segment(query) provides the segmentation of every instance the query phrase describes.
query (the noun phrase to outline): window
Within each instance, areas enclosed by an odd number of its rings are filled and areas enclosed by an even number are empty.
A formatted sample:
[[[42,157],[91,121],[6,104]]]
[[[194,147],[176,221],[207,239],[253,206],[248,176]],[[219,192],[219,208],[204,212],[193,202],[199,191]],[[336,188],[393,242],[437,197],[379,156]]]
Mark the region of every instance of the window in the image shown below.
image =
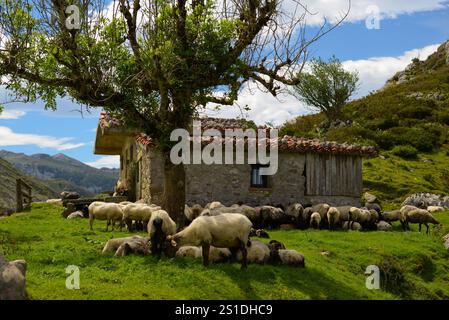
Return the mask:
[[[260,175],[260,168],[265,167],[267,166],[259,165],[252,165],[251,168],[251,187],[256,188],[268,188],[268,176],[264,175]]]

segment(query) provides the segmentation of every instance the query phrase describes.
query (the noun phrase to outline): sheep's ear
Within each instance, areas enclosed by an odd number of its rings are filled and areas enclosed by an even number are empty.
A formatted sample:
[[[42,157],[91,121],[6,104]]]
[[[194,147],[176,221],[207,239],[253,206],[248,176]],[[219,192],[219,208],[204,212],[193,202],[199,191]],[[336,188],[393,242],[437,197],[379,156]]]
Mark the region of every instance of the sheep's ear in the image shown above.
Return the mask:
[[[176,248],[177,244],[175,240],[171,240],[171,244],[174,248],[175,246]]]

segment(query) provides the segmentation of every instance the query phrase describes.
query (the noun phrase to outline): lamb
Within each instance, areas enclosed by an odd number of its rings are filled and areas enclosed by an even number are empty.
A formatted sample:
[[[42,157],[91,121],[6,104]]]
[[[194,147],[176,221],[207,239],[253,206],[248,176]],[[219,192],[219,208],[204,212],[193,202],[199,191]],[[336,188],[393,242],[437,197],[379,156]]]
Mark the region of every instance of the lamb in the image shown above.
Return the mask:
[[[102,251],[103,254],[107,252],[112,252],[117,250],[120,246],[126,242],[135,240],[139,240],[144,239],[143,237],[139,236],[132,236],[130,237],[116,238],[108,240],[105,245]]]
[[[299,227],[302,221],[303,213],[304,209],[302,205],[299,203],[295,203],[288,206],[286,212],[287,217],[292,220],[288,223],[291,223]]]
[[[247,247],[249,240],[249,236],[252,225],[251,221],[245,215],[224,213],[216,216],[201,216],[194,220],[188,227],[172,236],[166,238],[173,246],[190,244],[191,245],[202,245],[203,259],[204,266],[208,266],[209,262],[209,256],[210,246],[214,246],[220,248],[240,248],[242,251],[242,269],[247,268]]]
[[[251,244],[248,249],[247,257],[248,263],[252,263],[263,264],[268,262],[270,257],[270,248],[265,244],[260,241],[254,240],[250,240]],[[237,261],[241,261],[242,259],[242,254],[240,250],[237,253],[236,257]]]
[[[272,264],[280,263],[284,265],[289,265],[299,267],[305,267],[305,259],[304,255],[300,253],[295,250],[290,250],[280,249],[282,250],[272,251],[271,250],[270,261]]]
[[[321,228],[320,227],[321,220],[321,216],[319,212],[316,212],[312,213],[310,221],[310,227],[317,229]]]
[[[106,230],[107,232],[112,220],[113,223],[112,228],[114,227],[116,221],[119,221],[120,225],[120,231],[122,231],[123,223],[122,225],[123,215],[123,209],[122,211],[123,206],[115,203],[106,203],[97,201],[89,204],[89,218],[90,230],[93,230],[93,223],[95,219],[102,220],[107,220],[107,225]]]
[[[339,218],[340,214],[337,208],[333,207],[330,207],[327,213],[327,220],[329,224],[329,229],[333,231],[339,222]]]
[[[151,243],[151,250],[152,254],[160,256],[162,252],[165,248],[165,239],[170,236],[176,233],[176,223],[172,220],[167,212],[163,210],[158,210],[153,212],[147,226],[148,233],[150,237]]]
[[[362,229],[362,227],[360,223],[357,222],[345,221],[342,227],[343,230],[348,230],[361,231]]]
[[[419,232],[421,232],[422,223],[423,224],[427,227],[426,234],[429,234],[429,228],[428,223],[431,223],[437,225],[440,223],[426,210],[422,209],[413,209],[415,210],[407,211],[405,212],[402,217],[403,226],[404,230],[406,229],[410,230],[409,223],[418,223],[419,225]]]

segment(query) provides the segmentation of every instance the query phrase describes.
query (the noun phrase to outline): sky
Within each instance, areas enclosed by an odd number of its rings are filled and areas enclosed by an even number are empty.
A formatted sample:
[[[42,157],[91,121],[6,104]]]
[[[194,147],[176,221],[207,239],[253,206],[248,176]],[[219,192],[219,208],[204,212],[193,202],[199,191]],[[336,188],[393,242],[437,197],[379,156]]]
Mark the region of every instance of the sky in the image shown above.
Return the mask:
[[[334,55],[342,61],[345,69],[359,72],[360,86],[353,98],[358,98],[382,87],[387,79],[391,78],[396,72],[402,70],[416,57],[423,60],[437,49],[439,45],[449,39],[449,1],[431,0],[352,0],[350,14],[342,25],[315,43],[310,49],[310,56],[327,59]],[[60,99],[57,111],[45,110],[43,103],[9,103],[4,105],[5,109],[0,115],[0,149],[28,154],[43,153],[52,154],[63,153],[95,167],[119,167],[119,157],[94,155],[93,147],[100,109],[87,110],[67,99]],[[208,110],[204,114],[220,117],[231,117],[242,116],[259,124],[270,123],[278,125],[299,115],[312,112],[309,108],[290,95],[281,95],[276,98],[257,90],[250,90],[245,85],[235,106],[225,107],[218,111]],[[334,21],[348,8],[348,0],[302,0],[311,14],[307,19],[308,31],[313,32],[323,20]],[[0,87],[0,103],[7,99],[7,92]],[[284,0],[284,9],[288,10],[292,0]],[[251,110],[242,112],[241,107],[247,105]]]

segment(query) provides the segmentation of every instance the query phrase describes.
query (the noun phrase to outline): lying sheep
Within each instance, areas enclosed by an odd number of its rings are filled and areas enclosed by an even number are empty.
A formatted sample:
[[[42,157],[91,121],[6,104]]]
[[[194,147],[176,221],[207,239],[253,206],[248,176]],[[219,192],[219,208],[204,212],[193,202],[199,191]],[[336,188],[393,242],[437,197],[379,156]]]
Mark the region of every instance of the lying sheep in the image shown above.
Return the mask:
[[[231,251],[226,248],[218,248],[211,246],[209,252],[209,262],[216,263],[228,262],[231,256]],[[183,246],[178,249],[175,255],[177,257],[181,257],[202,258],[202,247],[194,246]]]
[[[165,241],[167,237],[176,233],[176,223],[172,220],[167,212],[163,210],[158,210],[153,212],[147,226],[148,233],[150,237],[151,243],[151,250],[152,254],[160,256],[162,252],[165,248]]]
[[[285,245],[282,243],[276,240],[271,240],[268,245],[268,246],[270,250],[271,252],[271,250],[275,250],[286,249]]]
[[[409,223],[418,223],[419,225],[419,232],[421,232],[422,223],[423,224],[427,227],[426,234],[430,233],[429,232],[429,228],[428,223],[431,223],[437,225],[440,223],[426,210],[422,209],[413,209],[415,210],[406,211],[403,213],[402,217],[403,227],[405,231],[406,229],[410,230]]]
[[[102,253],[111,252],[115,251],[122,245],[126,242],[136,240],[140,240],[144,239],[144,237],[138,236],[132,236],[130,237],[116,238],[108,240],[105,245],[102,251]]]
[[[320,228],[321,220],[321,216],[319,212],[313,212],[310,219],[310,227],[313,228],[318,229]]]
[[[440,206],[429,206],[427,207],[427,211],[429,211],[432,215],[432,213],[445,211],[445,208]]]
[[[66,218],[69,219],[73,219],[84,218],[84,213],[81,211],[76,211],[72,213]]]
[[[283,249],[275,251],[271,251],[270,258],[270,262],[274,264],[281,263],[279,264],[288,265],[299,267],[305,267],[305,259],[304,255],[300,253],[295,250],[281,250]]]
[[[95,219],[100,220],[107,220],[107,224],[106,231],[108,231],[108,228],[112,221],[112,227],[113,229],[116,221],[120,222],[120,231],[122,231],[123,224],[122,223],[123,217],[123,213],[122,206],[118,204],[114,203],[108,203],[96,201],[89,205],[89,218],[90,230],[93,230],[93,223]]]
[[[143,238],[141,239],[134,239],[130,241],[127,241],[121,245],[119,247],[116,251],[115,256],[117,257],[121,257],[126,256],[131,254],[146,255],[150,254],[151,253],[149,243],[149,238]]]
[[[188,227],[172,236],[166,238],[171,242],[173,246],[190,244],[196,246],[201,245],[203,250],[203,262],[204,266],[208,266],[209,262],[209,256],[210,246],[222,248],[230,248],[241,249],[242,253],[242,269],[246,268],[247,264],[247,247],[249,240],[249,236],[252,225],[251,221],[245,216],[237,214],[231,214],[226,213],[216,216],[201,216],[194,220]]]
[[[252,263],[263,264],[268,262],[270,258],[270,248],[265,244],[260,241],[254,240],[250,240],[251,244],[248,249],[247,258],[248,263]],[[237,261],[241,261],[242,259],[242,254],[240,250],[237,253],[236,257]]]
[[[255,236],[261,238],[270,238],[269,234],[263,229],[257,229],[251,228],[250,235],[250,237],[254,237]]]
[[[362,228],[361,224],[357,222],[347,221],[343,223],[342,229],[344,230],[348,230],[361,231],[362,229]]]
[[[377,223],[377,230],[380,231],[392,231],[393,229],[392,225],[385,221],[381,221]]]
[[[327,213],[327,220],[329,225],[329,229],[332,230],[334,230],[338,224],[339,222],[339,218],[340,214],[337,208],[333,207],[330,207]]]

